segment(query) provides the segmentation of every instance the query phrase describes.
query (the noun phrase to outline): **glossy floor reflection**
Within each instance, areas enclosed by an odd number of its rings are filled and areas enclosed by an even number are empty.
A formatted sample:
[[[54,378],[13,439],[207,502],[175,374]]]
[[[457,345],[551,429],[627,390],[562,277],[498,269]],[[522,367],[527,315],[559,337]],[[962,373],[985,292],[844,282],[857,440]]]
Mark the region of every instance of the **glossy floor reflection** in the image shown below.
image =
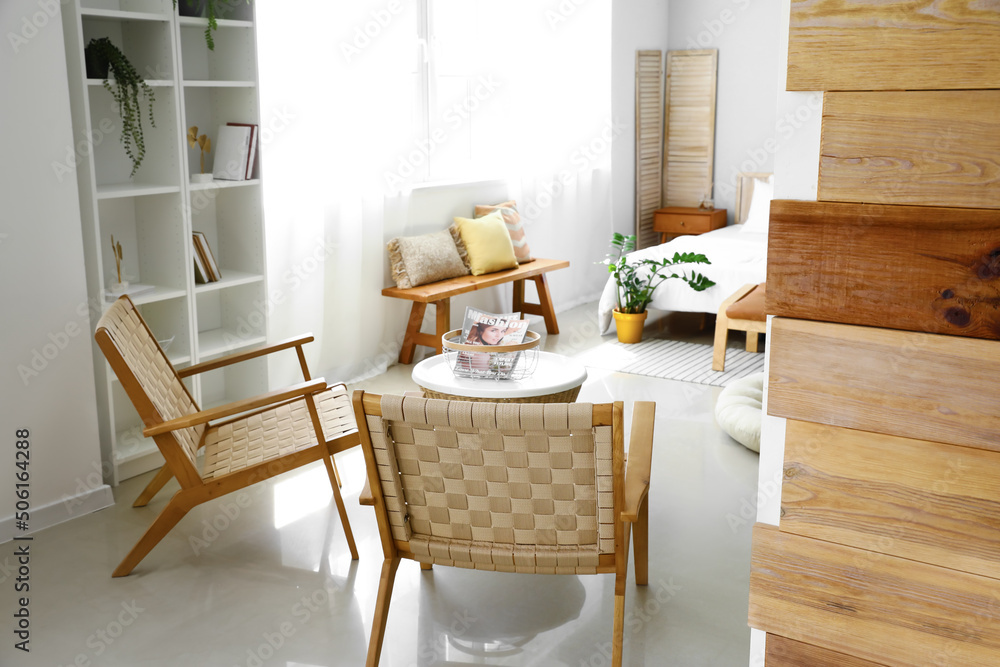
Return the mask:
[[[338,456],[344,494],[361,557],[351,561],[323,467],[319,463],[194,509],[126,579],[111,579],[110,572],[166,502],[173,484],[142,510],[129,506],[150,475],[127,481],[115,490],[116,506],[36,534],[31,546],[31,653],[16,651],[11,633],[0,644],[0,666],[40,665],[280,667],[358,666],[364,663],[382,557],[372,510],[356,504],[364,470],[360,450]],[[579,401],[625,400],[628,420],[632,400],[656,400],[657,411],[650,504],[650,586],[627,588],[625,665],[745,667],[749,660],[747,609],[751,526],[756,496],[757,457],[719,431],[712,413],[719,388],[592,370]],[[583,577],[497,574],[440,567],[423,573],[415,563],[403,562],[397,576],[381,665],[386,667],[483,665],[596,666],[610,664],[613,575]],[[547,350],[572,354],[612,338],[597,335],[591,304],[560,315],[561,335],[546,339]],[[0,613],[9,620],[14,610],[15,543],[0,545]],[[410,390],[409,367],[398,367],[363,384],[372,391]],[[647,333],[701,340],[710,334],[666,319],[648,325]]]

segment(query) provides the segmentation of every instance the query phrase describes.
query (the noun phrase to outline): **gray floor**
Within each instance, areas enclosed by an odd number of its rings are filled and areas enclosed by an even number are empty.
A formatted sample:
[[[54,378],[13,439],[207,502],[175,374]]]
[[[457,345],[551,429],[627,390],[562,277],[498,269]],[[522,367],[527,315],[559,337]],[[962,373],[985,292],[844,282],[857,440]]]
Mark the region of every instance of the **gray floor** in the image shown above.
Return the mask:
[[[361,557],[352,562],[320,463],[197,508],[188,515],[127,579],[111,579],[110,572],[169,498],[170,486],[144,510],[129,507],[150,475],[128,480],[115,490],[117,506],[38,533],[31,547],[31,654],[15,651],[9,630],[0,641],[0,666],[82,665],[121,666],[149,665],[326,667],[363,665],[382,556],[372,510],[356,503],[364,472],[361,452],[353,451],[338,457],[348,509]],[[656,400],[657,411],[650,505],[650,583],[642,589],[628,583],[625,637],[625,665],[745,667],[748,663],[749,631],[746,623],[752,515],[756,494],[757,457],[720,431],[712,414],[719,388],[592,370],[578,400],[598,402],[624,399],[628,418],[632,400]],[[404,562],[398,572],[381,664],[387,667],[456,665],[525,665],[577,667],[609,665],[613,592],[612,575],[582,577],[480,573],[441,567],[422,573],[415,563]],[[561,334],[546,339],[545,349],[571,355],[613,338],[599,336],[593,318],[595,303],[560,314]],[[710,342],[710,332],[698,330],[699,317],[674,315],[647,323],[646,334]],[[15,544],[0,545],[0,610],[9,628],[16,601],[11,571]],[[412,390],[408,367],[396,367],[363,385],[373,391]]]

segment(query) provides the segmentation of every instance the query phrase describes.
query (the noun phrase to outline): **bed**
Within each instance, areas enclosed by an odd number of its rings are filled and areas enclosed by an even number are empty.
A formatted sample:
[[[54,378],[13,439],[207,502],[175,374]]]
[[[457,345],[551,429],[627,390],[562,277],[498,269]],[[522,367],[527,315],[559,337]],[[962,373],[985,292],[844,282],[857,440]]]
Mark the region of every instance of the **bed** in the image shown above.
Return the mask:
[[[658,260],[678,252],[694,252],[706,254],[712,265],[679,265],[680,268],[693,268],[715,281],[716,285],[698,293],[682,281],[674,279],[665,281],[657,288],[649,305],[651,309],[715,314],[724,300],[745,284],[764,282],[766,277],[767,224],[773,188],[771,174],[761,173],[740,173],[737,178],[735,217],[737,224],[699,235],[680,236],[666,243],[636,251],[628,256],[636,259],[649,258]],[[613,320],[612,313],[617,304],[616,289],[613,279],[610,275],[599,302],[598,321],[602,333],[607,333]]]

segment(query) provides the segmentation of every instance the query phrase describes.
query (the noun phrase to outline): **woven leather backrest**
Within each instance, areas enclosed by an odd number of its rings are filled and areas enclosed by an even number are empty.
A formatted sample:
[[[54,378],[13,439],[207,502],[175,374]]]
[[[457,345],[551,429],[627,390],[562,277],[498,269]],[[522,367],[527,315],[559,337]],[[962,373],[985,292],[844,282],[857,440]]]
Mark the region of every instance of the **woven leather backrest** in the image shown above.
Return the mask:
[[[122,297],[107,310],[98,322],[97,331],[104,330],[114,345],[114,351],[104,350],[109,362],[114,365],[113,354],[117,354],[142,390],[140,395],[128,390],[129,396],[146,427],[197,412],[197,407],[171,365],[130,300]],[[184,454],[196,468],[197,449],[206,425],[177,430],[172,433]],[[128,389],[126,378],[119,377]]]
[[[422,538],[447,541],[450,560],[460,561],[469,557],[471,543],[509,544],[507,551],[567,549],[597,553],[614,553],[612,443],[611,427],[593,427],[592,404],[501,404],[437,400],[386,395],[381,398],[382,417],[367,417],[394,539],[409,541]]]

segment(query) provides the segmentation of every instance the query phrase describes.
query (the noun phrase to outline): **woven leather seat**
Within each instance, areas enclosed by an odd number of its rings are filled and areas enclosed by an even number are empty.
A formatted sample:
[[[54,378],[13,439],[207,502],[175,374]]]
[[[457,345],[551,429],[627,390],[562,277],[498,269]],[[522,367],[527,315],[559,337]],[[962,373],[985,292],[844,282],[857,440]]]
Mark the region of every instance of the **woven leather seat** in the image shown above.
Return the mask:
[[[394,576],[401,558],[419,561],[426,570],[435,564],[493,571],[544,574],[589,574],[612,573],[616,575],[613,644],[613,665],[621,666],[628,542],[634,525],[636,584],[648,583],[647,497],[653,432],[654,403],[636,402],[627,474],[625,468],[622,404],[521,404],[453,401],[396,396],[380,396],[356,391],[353,398],[385,557],[366,665],[378,665]]]
[[[126,576],[193,506],[321,459],[325,462],[352,557],[358,557],[340,490],[333,455],[360,443],[351,407],[344,385],[328,386],[323,379],[311,380],[301,347],[313,338],[305,336],[185,368],[178,372],[173,368],[130,299],[124,295],[105,312],[98,324],[94,337],[143,421],[145,436],[153,438],[166,463],[135,501],[133,507],[144,507],[173,476],[182,486],[114,572],[113,576]],[[295,347],[306,382],[291,387],[204,411],[200,410],[182,379],[277,351]],[[199,471],[197,455],[204,448],[204,469]]]

